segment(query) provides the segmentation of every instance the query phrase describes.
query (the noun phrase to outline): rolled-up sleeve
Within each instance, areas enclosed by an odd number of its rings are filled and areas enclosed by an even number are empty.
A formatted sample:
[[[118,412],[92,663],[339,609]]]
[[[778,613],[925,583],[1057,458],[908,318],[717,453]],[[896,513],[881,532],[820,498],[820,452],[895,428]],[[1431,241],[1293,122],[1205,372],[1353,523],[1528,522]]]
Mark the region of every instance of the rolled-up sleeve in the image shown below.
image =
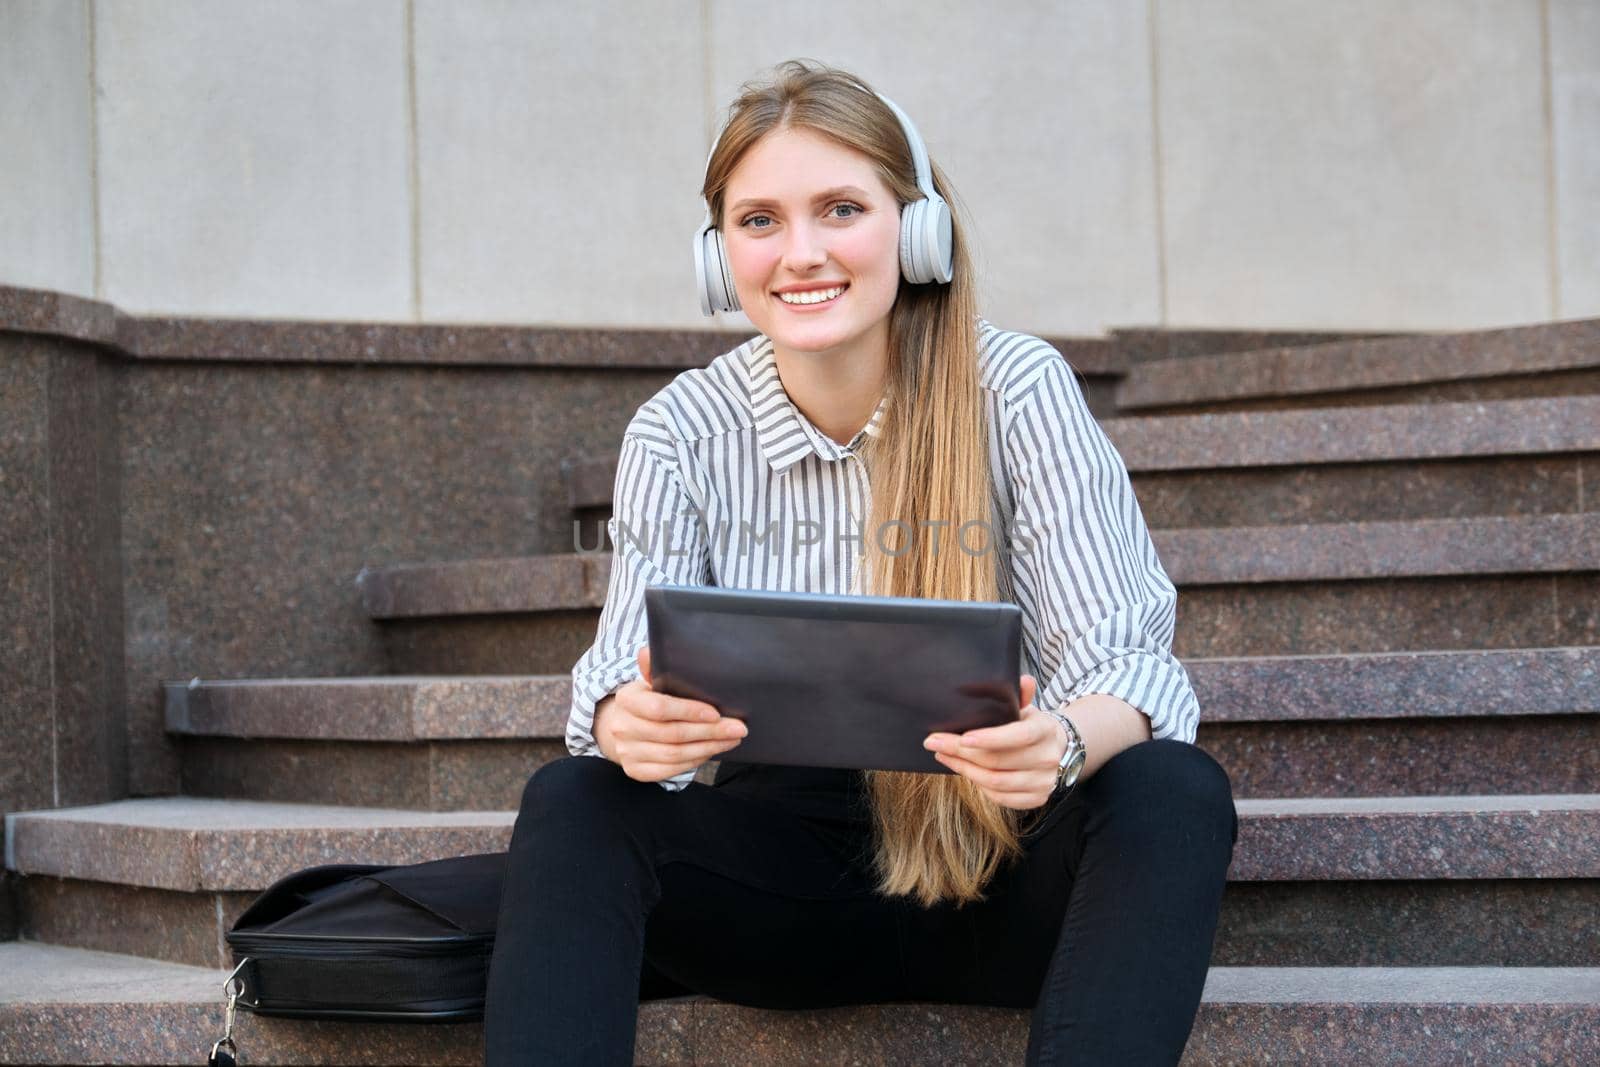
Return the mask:
[[[1121,457],[1090,412],[1070,365],[1058,354],[1046,360],[1007,409],[1005,448],[1015,511],[1010,569],[1016,601],[1023,610],[1025,650],[1038,671],[1037,707],[1058,710],[1086,694],[1108,694],[1126,702],[1150,717],[1153,737],[1195,742],[1199,706],[1186,670],[1172,653],[1177,591],[1160,563]]]
[[[613,496],[613,516],[606,524],[613,544],[608,590],[593,644],[572,667],[572,703],[565,731],[566,746],[572,755],[604,757],[592,733],[595,707],[605,696],[640,676],[636,650],[648,641],[643,591],[647,585],[703,585],[709,582],[709,554],[699,514],[680,477],[672,443],[663,430],[641,411],[630,425],[621,446]],[[693,768],[658,783],[670,791],[682,790],[695,778]]]

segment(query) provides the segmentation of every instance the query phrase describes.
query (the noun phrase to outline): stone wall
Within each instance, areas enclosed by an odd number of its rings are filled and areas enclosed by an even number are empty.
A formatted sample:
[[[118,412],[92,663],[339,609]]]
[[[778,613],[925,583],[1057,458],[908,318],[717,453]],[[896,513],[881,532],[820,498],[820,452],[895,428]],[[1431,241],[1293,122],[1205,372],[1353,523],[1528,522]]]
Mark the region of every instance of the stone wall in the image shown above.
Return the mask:
[[[26,146],[0,158],[0,282],[90,295],[137,313],[318,319],[700,328],[688,246],[704,209],[696,196],[707,146],[738,85],[784,58],[807,55],[859,72],[911,113],[974,219],[986,314],[1000,325],[1042,334],[1096,335],[1108,326],[1354,330],[1466,329],[1600,315],[1600,6],[1585,0],[1278,0],[1111,0],[998,6],[969,0],[752,4],[729,0],[616,0],[589,4],[439,0],[333,5],[314,0],[80,4],[25,0],[0,9],[0,144]]]

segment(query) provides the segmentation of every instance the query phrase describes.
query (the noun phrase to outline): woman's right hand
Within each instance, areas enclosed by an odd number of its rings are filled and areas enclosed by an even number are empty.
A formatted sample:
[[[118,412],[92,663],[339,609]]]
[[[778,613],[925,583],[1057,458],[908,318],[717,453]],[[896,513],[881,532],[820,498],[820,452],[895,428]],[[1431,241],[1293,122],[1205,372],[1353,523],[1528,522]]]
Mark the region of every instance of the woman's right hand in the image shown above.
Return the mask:
[[[650,685],[649,647],[642,645],[637,654],[642,677],[623,686],[597,704],[591,731],[602,754],[622,766],[629,777],[641,781],[660,781],[692,769],[739,744],[748,732],[742,721],[721,715],[717,708],[704,702],[654,692]]]

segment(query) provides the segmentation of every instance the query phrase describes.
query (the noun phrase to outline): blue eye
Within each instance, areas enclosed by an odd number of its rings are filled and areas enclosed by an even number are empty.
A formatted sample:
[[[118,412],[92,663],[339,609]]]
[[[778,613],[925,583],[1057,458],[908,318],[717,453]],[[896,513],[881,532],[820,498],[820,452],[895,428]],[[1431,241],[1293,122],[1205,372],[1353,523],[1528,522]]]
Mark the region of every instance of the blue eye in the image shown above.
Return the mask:
[[[844,202],[840,202],[833,207],[829,212],[833,212],[845,207],[856,214],[860,214],[863,210],[859,206],[852,203]],[[835,218],[844,218],[855,217],[852,215],[842,216],[834,215]]]
[[[770,228],[763,226],[752,226],[753,222],[759,219],[764,219],[770,222],[770,217],[763,215],[752,215],[747,217],[739,223],[741,227],[756,229]]]

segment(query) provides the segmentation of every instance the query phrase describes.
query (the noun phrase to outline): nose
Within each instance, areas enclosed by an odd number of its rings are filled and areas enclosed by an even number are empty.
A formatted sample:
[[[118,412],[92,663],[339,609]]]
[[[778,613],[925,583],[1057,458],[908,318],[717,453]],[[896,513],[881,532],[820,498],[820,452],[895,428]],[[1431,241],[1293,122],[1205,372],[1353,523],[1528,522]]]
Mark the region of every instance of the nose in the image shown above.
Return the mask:
[[[823,235],[807,222],[799,222],[790,226],[783,256],[783,267],[796,273],[805,273],[819,268],[827,262],[828,254]]]

